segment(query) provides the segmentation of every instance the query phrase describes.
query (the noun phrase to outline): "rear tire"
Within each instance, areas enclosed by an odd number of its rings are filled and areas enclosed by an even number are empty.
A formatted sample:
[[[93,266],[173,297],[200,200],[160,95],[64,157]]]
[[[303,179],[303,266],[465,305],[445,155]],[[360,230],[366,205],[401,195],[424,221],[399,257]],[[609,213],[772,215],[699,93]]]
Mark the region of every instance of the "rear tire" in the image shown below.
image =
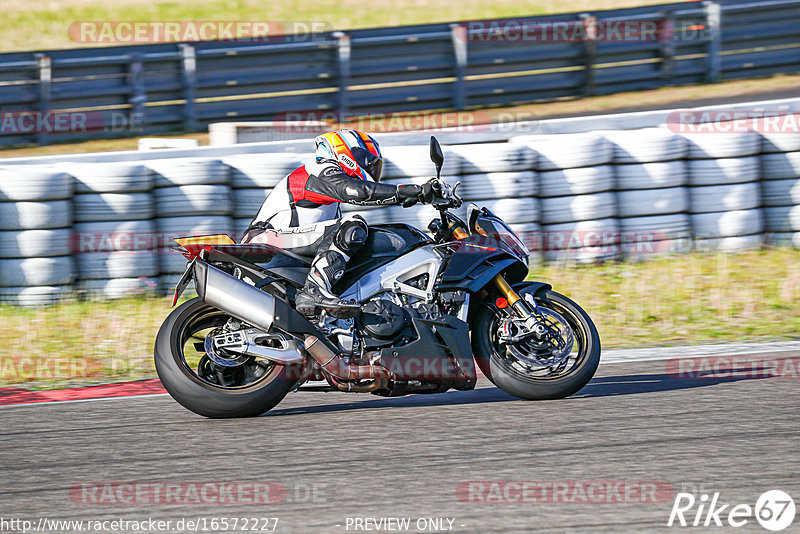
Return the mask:
[[[216,312],[221,315],[220,320],[225,319],[219,311],[196,298],[186,302],[174,310],[161,326],[156,339],[154,352],[156,372],[165,388],[176,401],[189,410],[208,418],[232,418],[257,416],[276,406],[295,385],[301,375],[301,367],[272,364],[267,372],[252,383],[237,387],[225,387],[213,384],[203,379],[185,361],[184,348],[189,337],[192,323],[205,315]]]
[[[474,354],[479,367],[486,376],[503,391],[521,399],[532,400],[560,399],[573,394],[583,388],[591,379],[596,371],[600,359],[601,347],[598,333],[590,317],[575,303],[566,297],[553,291],[547,291],[537,299],[539,305],[551,307],[563,315],[572,328],[578,350],[576,361],[563,375],[552,378],[536,378],[528,376],[513,368],[501,357],[493,340],[493,329],[496,322],[496,309],[488,305],[483,305],[476,315],[472,340]],[[520,293],[524,294],[527,290],[523,289]]]

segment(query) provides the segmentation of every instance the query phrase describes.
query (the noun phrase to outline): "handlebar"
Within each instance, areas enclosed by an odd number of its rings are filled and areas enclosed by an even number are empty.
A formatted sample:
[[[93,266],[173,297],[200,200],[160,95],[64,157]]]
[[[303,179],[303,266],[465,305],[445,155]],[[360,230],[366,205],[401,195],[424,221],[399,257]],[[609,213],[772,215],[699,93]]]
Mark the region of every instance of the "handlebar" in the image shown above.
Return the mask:
[[[463,202],[462,198],[457,194],[457,190],[461,183],[462,182],[457,182],[455,186],[451,186],[451,185],[438,179],[431,180],[432,187],[439,199],[433,201],[432,206],[441,211],[451,208],[457,208],[461,206]]]

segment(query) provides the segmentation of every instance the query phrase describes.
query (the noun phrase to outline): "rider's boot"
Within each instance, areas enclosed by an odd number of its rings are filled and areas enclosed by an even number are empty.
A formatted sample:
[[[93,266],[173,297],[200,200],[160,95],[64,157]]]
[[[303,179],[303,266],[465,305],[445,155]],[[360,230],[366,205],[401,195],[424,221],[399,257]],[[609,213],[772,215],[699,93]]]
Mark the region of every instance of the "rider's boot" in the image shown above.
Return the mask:
[[[347,258],[338,251],[330,249],[320,253],[314,260],[303,289],[297,293],[295,300],[295,306],[298,312],[306,316],[316,315],[319,310],[325,310],[329,316],[336,318],[346,318],[355,317],[360,312],[360,307],[355,301],[346,301],[339,298],[332,292],[332,285],[341,278],[345,269]]]

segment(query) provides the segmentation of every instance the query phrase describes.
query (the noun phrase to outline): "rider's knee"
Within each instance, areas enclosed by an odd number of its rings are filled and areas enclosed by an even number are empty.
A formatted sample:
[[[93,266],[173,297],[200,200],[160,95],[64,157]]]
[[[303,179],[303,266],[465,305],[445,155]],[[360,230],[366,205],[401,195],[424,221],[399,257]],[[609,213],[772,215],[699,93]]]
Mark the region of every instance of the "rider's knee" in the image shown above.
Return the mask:
[[[342,251],[350,255],[351,254],[358,251],[365,244],[368,234],[368,227],[364,219],[358,215],[349,215],[342,218],[340,226],[336,233],[334,240],[335,246]]]

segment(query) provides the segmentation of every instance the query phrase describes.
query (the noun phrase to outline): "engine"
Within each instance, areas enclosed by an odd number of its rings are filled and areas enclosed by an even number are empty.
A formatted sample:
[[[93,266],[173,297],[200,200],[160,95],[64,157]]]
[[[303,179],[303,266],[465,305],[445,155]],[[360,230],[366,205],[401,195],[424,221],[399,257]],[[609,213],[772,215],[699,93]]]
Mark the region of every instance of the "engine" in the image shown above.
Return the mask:
[[[409,313],[398,305],[387,299],[376,299],[370,301],[363,307],[359,321],[362,332],[367,336],[382,341],[390,341],[396,339],[401,333],[410,323]]]

